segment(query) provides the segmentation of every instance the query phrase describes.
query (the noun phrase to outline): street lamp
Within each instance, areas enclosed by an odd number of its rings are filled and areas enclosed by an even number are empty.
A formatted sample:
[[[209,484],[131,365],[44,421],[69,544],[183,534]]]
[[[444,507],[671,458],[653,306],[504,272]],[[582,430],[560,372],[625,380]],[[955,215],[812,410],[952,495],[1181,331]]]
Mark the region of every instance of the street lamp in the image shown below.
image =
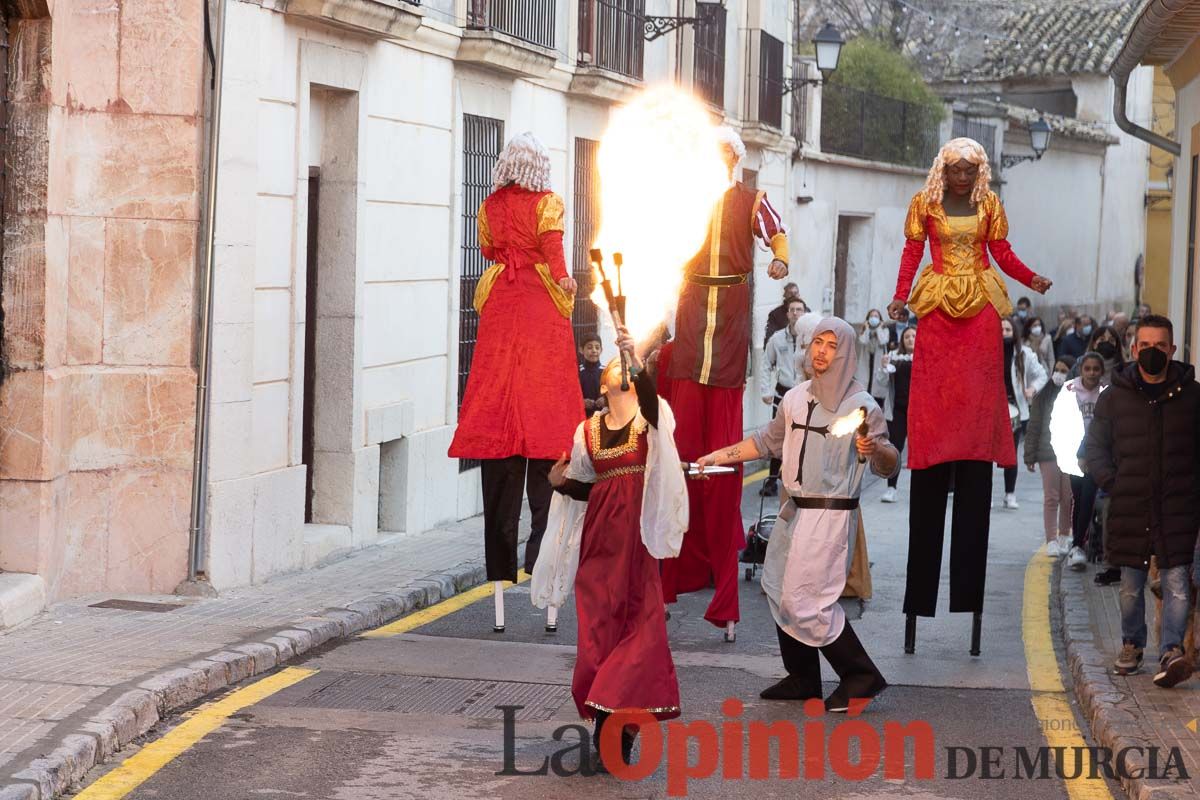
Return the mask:
[[[822,73],[822,79],[810,78],[791,78],[784,81],[781,94],[786,95],[801,85],[819,85],[825,80],[837,69],[840,58],[840,54],[845,42],[837,28],[827,21],[820,31],[812,39],[815,48],[817,69]]]
[[[1052,137],[1052,129],[1042,115],[1038,120],[1029,125],[1029,132],[1031,145],[1034,155],[1003,155],[1001,161],[1002,168],[1007,168],[1026,161],[1040,160],[1048,148]]]

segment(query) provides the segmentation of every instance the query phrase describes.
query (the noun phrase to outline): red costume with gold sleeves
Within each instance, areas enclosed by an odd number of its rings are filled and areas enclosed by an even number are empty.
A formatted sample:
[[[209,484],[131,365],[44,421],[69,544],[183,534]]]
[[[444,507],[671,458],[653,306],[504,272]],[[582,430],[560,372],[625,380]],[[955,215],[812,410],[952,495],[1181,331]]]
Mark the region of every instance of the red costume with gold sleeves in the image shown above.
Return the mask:
[[[675,336],[667,365],[660,364],[670,385],[670,401],[676,414],[676,442],[681,459],[693,461],[710,452],[743,439],[742,400],[750,341],[751,296],[748,280],[754,265],[754,237],[768,243],[777,259],[788,262],[788,245],[781,221],[762,193],[738,183],[729,188],[715,206],[704,246],[685,267],[685,278],[677,307]],[[678,593],[697,591],[715,582],[716,592],[704,617],[718,627],[739,619],[737,559],[745,541],[740,508],[742,474],[738,473],[688,482],[690,523],[679,557],[663,561],[663,591],[665,602],[674,602]]]
[[[481,277],[473,302],[480,316],[475,350],[456,431],[448,454],[453,458],[500,459],[512,456],[553,460],[571,450],[575,428],[584,416],[571,321],[573,298],[557,285],[557,281],[568,276],[563,249],[563,201],[553,192],[534,192],[509,184],[490,195],[480,207],[478,218],[479,239],[484,257],[497,263]]]
[[[908,304],[920,320],[913,361],[908,415],[909,435],[908,468],[915,470],[953,461],[982,461],[1013,467],[1016,457],[1005,387],[1000,319],[1013,311],[1003,280],[988,260],[988,252],[1004,272],[1029,287],[1035,275],[1015,254],[1007,240],[1008,220],[998,197],[990,191],[970,216],[948,216],[940,203],[929,203],[921,193],[913,198],[905,225],[906,239],[894,299]],[[913,288],[913,281],[928,242],[932,259]]]

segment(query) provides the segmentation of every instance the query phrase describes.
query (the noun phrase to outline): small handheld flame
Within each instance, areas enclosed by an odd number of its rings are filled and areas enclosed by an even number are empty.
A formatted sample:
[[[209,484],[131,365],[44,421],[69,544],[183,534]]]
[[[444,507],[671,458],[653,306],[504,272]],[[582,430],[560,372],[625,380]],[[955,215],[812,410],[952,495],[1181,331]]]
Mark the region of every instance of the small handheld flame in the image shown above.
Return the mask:
[[[837,437],[841,437],[849,435],[857,431],[860,426],[864,423],[866,416],[864,410],[861,408],[845,416],[837,419],[832,422],[829,427],[830,436]]]

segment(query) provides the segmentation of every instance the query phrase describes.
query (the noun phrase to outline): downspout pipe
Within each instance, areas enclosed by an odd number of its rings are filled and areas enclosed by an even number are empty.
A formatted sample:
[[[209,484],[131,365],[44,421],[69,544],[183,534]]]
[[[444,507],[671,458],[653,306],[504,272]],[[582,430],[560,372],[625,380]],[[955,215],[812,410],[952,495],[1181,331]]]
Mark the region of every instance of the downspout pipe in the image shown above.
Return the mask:
[[[1191,4],[1192,0],[1151,0],[1140,14],[1110,70],[1110,75],[1115,85],[1113,114],[1115,122],[1120,130],[1176,157],[1180,156],[1182,151],[1179,143],[1134,123],[1127,116],[1126,105],[1129,76],[1139,65],[1143,56],[1169,24],[1178,12]]]
[[[203,260],[200,278],[198,347],[192,482],[189,532],[188,578],[176,591],[182,594],[215,596],[207,575],[207,529],[206,525],[209,440],[209,387],[211,379],[212,326],[213,316],[213,282],[216,200],[217,196],[224,54],[224,35],[228,0],[205,1],[206,28],[211,33],[209,10],[214,4],[219,11],[215,34],[209,44],[209,56],[212,62],[211,104],[208,135],[206,189],[203,236]]]

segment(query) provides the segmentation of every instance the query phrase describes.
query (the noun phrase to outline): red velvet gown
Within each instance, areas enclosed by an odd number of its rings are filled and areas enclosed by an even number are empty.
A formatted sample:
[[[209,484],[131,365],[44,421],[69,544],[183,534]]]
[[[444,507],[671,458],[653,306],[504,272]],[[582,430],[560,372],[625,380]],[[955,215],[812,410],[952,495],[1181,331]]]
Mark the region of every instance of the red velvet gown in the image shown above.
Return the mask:
[[[496,191],[486,199],[479,212],[479,239],[484,257],[505,267],[493,281],[481,280],[481,286],[490,287],[483,299],[475,348],[455,434],[449,450],[451,458],[500,459],[513,456],[554,460],[571,449],[575,429],[584,414],[570,314],[570,300],[554,283],[568,275],[563,250],[563,208],[561,199],[551,192],[533,192],[511,184]]]
[[[572,695],[582,718],[593,718],[596,710],[638,709],[647,711],[659,719],[670,719],[680,715],[679,687],[667,637],[658,564],[642,543],[640,525],[644,473],[648,452],[647,433],[636,430],[637,419],[619,431],[606,430],[604,416],[594,416],[585,424],[585,439],[597,477],[589,491],[574,589],[578,622],[578,650],[572,685]]]

